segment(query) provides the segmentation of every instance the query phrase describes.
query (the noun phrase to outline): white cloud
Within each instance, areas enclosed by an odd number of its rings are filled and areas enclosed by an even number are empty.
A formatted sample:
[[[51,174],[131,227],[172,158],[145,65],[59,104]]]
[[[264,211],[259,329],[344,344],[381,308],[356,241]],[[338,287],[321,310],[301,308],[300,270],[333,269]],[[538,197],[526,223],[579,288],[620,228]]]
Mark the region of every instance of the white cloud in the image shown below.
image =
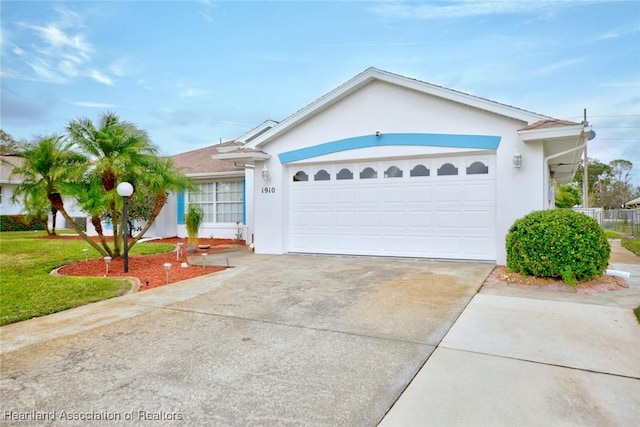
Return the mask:
[[[17,22],[15,27],[30,31],[32,38],[23,40],[19,43],[12,43],[13,58],[23,64],[28,66],[29,71],[12,71],[9,76],[25,80],[34,80],[62,84],[70,83],[70,80],[82,76],[88,76],[99,83],[111,86],[115,84],[109,74],[90,66],[96,50],[83,32],[85,27],[82,16],[62,6],[55,7],[57,16],[49,22],[39,25],[23,22]],[[125,72],[122,63],[115,62],[111,70],[111,75],[120,76]],[[15,70],[20,69],[14,64],[8,65]]]
[[[114,84],[111,78],[105,75],[99,71],[97,70],[92,70],[89,74],[89,76],[98,82],[109,86],[113,86]]]
[[[43,81],[55,83],[66,83],[66,79],[55,71],[55,67],[54,67],[48,62],[42,58],[32,58],[27,60],[26,59],[26,63],[32,70],[36,75],[38,79]]]
[[[90,59],[93,48],[91,44],[85,41],[83,36],[79,34],[67,34],[60,28],[54,24],[50,24],[44,27],[38,26],[31,26],[30,28],[34,30],[46,44],[50,45],[52,49],[48,53],[52,55],[63,53],[67,53],[66,50],[70,50],[73,54],[78,55],[86,60]]]

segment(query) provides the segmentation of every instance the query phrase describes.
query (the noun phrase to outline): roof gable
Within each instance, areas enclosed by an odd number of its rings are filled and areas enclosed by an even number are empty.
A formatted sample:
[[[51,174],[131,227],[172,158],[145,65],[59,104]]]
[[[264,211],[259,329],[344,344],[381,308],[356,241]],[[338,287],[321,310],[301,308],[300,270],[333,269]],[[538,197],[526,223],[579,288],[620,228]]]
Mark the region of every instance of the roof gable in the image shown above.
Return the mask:
[[[257,137],[246,145],[250,147],[262,147],[277,137],[345,98],[376,80],[399,86],[425,94],[440,98],[510,118],[528,123],[536,121],[553,119],[550,117],[531,112],[511,106],[432,84],[385,71],[376,68],[370,67],[345,83],[306,106],[278,124],[271,131]]]

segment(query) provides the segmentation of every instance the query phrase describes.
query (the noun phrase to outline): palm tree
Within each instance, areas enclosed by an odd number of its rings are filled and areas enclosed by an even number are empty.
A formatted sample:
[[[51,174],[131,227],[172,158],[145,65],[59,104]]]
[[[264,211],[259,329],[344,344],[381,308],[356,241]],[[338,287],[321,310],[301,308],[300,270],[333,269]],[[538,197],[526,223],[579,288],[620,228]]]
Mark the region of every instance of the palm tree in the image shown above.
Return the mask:
[[[150,141],[147,134],[130,123],[121,121],[115,113],[108,112],[101,117],[99,124],[95,126],[88,118],[81,118],[72,121],[67,125],[67,130],[72,140],[92,161],[91,173],[99,175],[104,191],[108,194],[107,208],[112,220],[114,236],[114,246],[113,257],[120,257],[120,243],[122,236],[122,230],[118,230],[118,219],[121,208],[120,199],[115,190],[117,184],[129,177],[129,181],[136,187],[136,179],[143,176],[147,170],[147,165],[154,164],[157,154],[157,149]]]
[[[89,214],[91,223],[96,231],[102,246],[106,255],[113,257],[114,255],[104,236],[102,224],[102,217],[106,211],[105,206],[109,206],[109,200],[102,186],[99,176],[93,174],[85,177],[82,181],[75,183],[73,192],[76,196],[76,200],[81,209],[85,212]]]
[[[102,248],[90,238],[86,234],[67,212],[64,205],[63,196],[72,195],[71,187],[73,183],[82,177],[87,167],[87,160],[85,156],[72,150],[70,144],[66,142],[63,136],[54,135],[46,137],[38,137],[33,143],[27,144],[24,150],[16,155],[24,160],[21,166],[13,165],[12,175],[21,175],[22,179],[15,189],[11,200],[15,202],[22,196],[25,206],[37,205],[34,199],[46,197],[53,208],[61,213],[71,227],[86,241],[99,252],[103,253]]]
[[[156,158],[154,162],[148,165],[149,169],[147,173],[143,174],[138,182],[142,188],[144,188],[146,194],[151,194],[154,199],[154,206],[149,218],[146,218],[146,224],[138,234],[132,239],[131,247],[146,233],[160,213],[162,208],[166,203],[169,191],[174,191],[195,190],[195,186],[191,178],[186,177],[181,171],[176,168],[171,159],[165,158]]]

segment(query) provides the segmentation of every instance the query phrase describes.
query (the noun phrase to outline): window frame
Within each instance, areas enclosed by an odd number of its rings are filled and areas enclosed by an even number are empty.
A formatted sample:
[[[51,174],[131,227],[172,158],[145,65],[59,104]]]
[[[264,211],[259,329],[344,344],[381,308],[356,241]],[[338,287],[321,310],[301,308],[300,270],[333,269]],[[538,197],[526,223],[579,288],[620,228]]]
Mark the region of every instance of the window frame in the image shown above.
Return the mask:
[[[202,223],[211,224],[233,224],[244,221],[244,181],[241,179],[229,179],[225,180],[217,180],[196,182],[195,185],[202,191],[188,192],[186,200],[185,211],[189,204],[196,204],[201,206],[206,214]],[[229,185],[228,191],[221,191],[219,187],[225,184]],[[221,217],[227,216],[229,220],[220,221],[217,219]],[[229,200],[225,200],[224,194],[229,194]],[[228,209],[222,209],[224,205]],[[206,187],[204,192],[202,187]]]

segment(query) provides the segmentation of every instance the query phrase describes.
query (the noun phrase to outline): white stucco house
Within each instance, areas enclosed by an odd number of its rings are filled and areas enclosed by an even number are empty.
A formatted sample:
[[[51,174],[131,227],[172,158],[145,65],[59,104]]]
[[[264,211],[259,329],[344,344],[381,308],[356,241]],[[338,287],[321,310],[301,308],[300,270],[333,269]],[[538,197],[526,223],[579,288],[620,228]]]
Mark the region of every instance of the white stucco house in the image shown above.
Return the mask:
[[[189,202],[201,204],[206,215],[199,237],[235,238],[239,226],[247,243],[254,243],[257,254],[305,253],[386,256],[490,261],[506,264],[505,236],[513,222],[531,211],[553,208],[554,185],[571,181],[592,131],[587,123],[568,122],[374,68],[369,68],[280,122],[268,120],[235,140],[172,156],[173,162],[196,181],[199,191],[191,194],[173,194],[146,237],[186,236],[184,213]]]
[[[506,262],[505,237],[513,222],[529,212],[553,207],[554,185],[571,181],[591,131],[589,124],[564,121],[377,69],[369,68],[244,144],[241,149],[216,154],[213,158],[244,166],[245,192],[245,222],[257,253],[282,254],[287,252],[437,258]]]

